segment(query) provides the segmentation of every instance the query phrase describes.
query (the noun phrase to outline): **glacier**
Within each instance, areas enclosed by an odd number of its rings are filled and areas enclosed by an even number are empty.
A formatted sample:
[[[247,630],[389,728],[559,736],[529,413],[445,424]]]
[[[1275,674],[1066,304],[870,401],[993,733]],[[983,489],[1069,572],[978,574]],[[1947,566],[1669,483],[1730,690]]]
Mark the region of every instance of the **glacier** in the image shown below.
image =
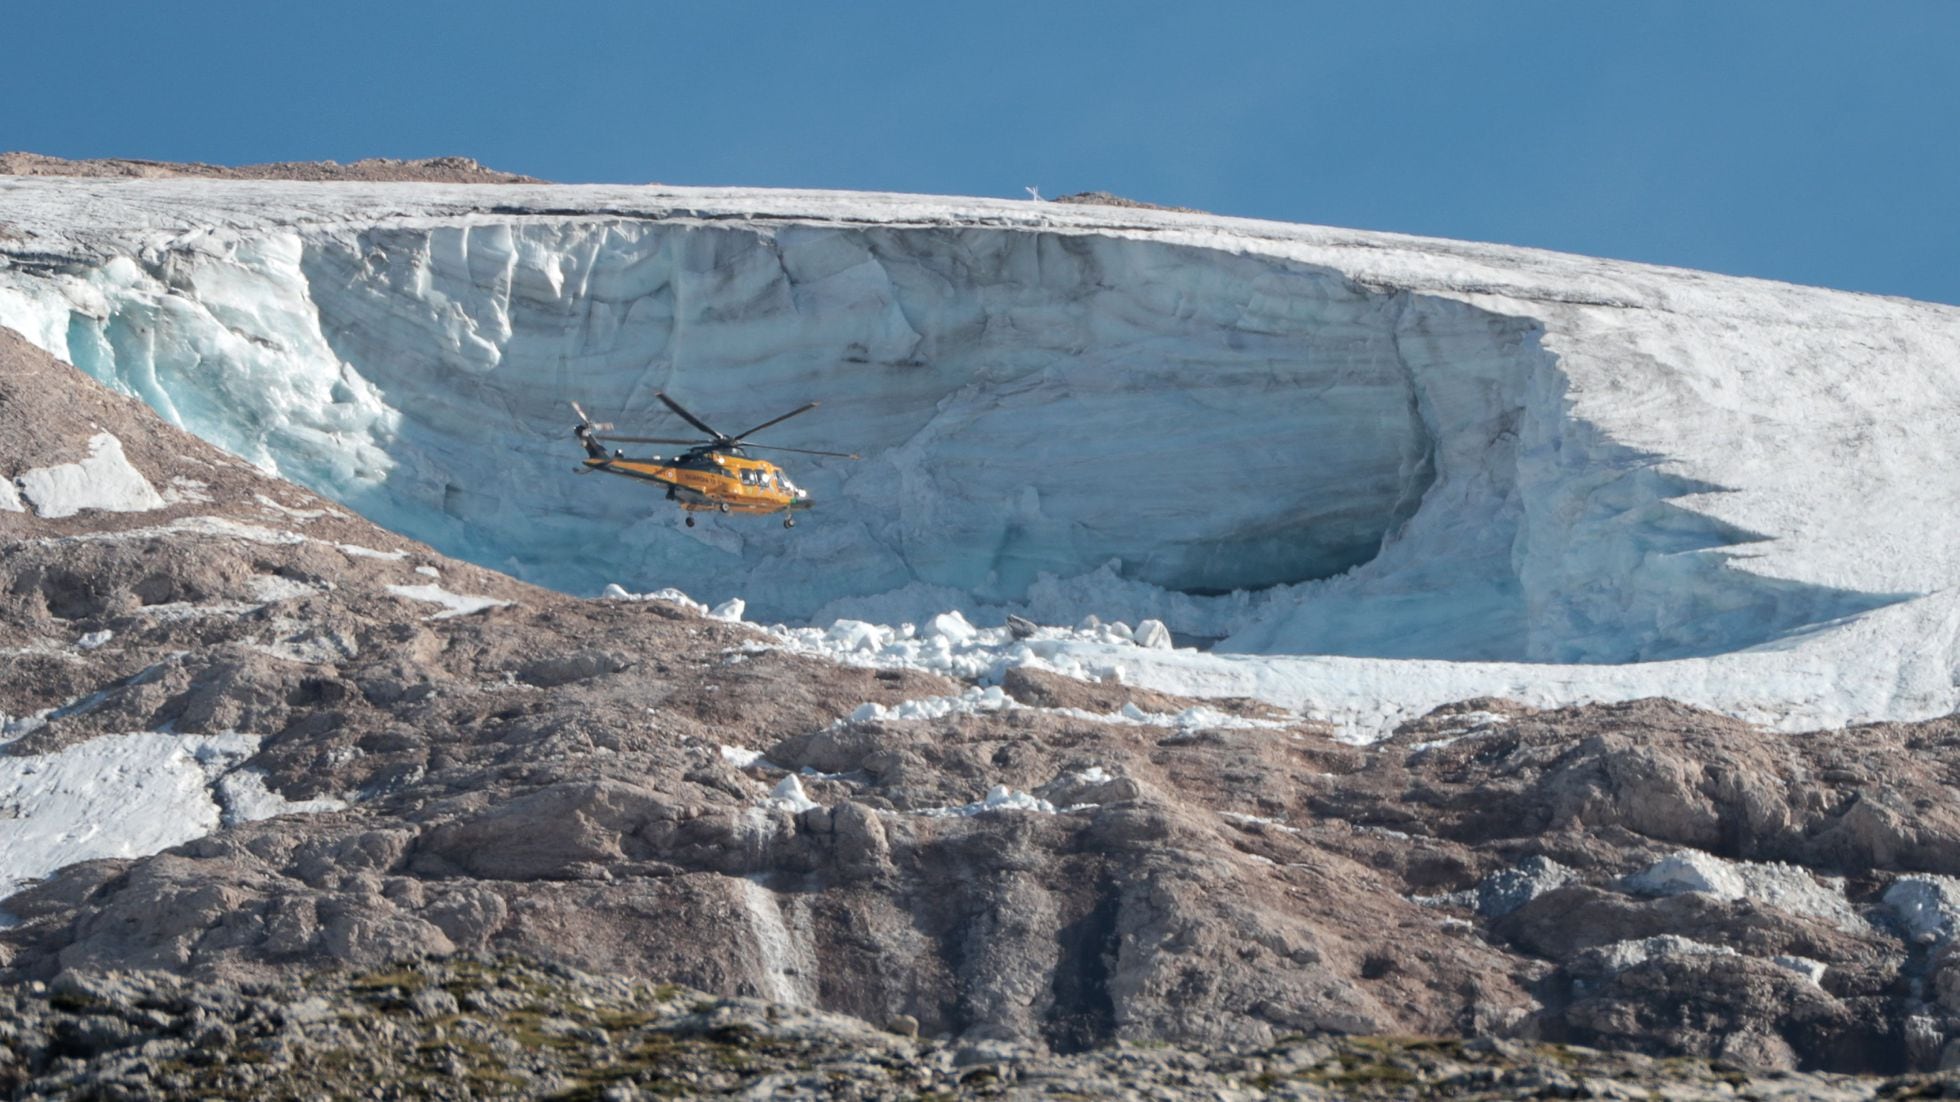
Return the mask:
[[[448,553],[576,594],[676,587],[712,605],[740,597],[759,622],[913,621],[958,608],[973,622],[1156,619],[1213,654],[1076,644],[1081,668],[1205,695],[1238,690],[1296,707],[1362,711],[1494,692],[1548,702],[1663,694],[1785,724],[1936,715],[1960,705],[1960,309],[1501,246],[1127,208],[871,194],[655,187],[365,184],[21,178],[0,184],[0,322],[208,440]],[[789,467],[818,503],[798,529],[710,515],[690,530],[658,496],[623,480],[577,478],[570,399],[626,431],[685,432],[651,397],[664,388],[716,424],[740,428],[814,398],[823,408],[765,435],[765,443],[860,451],[864,462],[798,457]]]

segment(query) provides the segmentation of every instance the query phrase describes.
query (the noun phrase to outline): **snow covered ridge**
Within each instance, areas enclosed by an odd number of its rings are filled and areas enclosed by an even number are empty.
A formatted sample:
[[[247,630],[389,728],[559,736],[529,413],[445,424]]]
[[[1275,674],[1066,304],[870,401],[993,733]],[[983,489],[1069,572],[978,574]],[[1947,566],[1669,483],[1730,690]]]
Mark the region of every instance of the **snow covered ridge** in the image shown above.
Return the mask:
[[[765,621],[917,623],[953,607],[984,625],[1015,611],[1044,623],[1153,619],[1231,652],[1330,657],[1188,668],[1196,657],[1113,645],[1101,664],[1190,684],[1257,683],[1292,708],[1364,691],[1396,705],[1460,690],[1556,700],[1654,692],[1768,719],[1917,717],[1953,708],[1960,657],[1960,430],[1960,309],[1531,251],[1154,211],[866,194],[564,187],[417,187],[19,178],[0,181],[0,201],[23,234],[0,245],[0,321],[201,434],[447,552],[574,592],[675,585],[718,604],[738,595]],[[618,422],[673,427],[650,413],[658,387],[731,424],[751,424],[809,397],[826,403],[772,440],[862,451],[864,463],[796,462],[819,504],[795,534],[733,518],[686,529],[641,487],[573,478],[565,399]]]

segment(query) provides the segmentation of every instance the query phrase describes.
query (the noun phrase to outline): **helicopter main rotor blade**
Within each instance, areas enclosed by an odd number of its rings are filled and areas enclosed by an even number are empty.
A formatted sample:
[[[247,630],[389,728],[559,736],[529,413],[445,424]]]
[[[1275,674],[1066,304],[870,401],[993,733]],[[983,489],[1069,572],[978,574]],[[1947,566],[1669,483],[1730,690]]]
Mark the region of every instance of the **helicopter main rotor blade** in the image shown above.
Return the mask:
[[[572,401],[570,405],[578,415],[581,426],[596,431],[603,431],[613,427],[613,423],[596,423],[592,421],[582,408],[576,401]]]
[[[676,401],[663,392],[656,392],[655,396],[677,414],[696,428],[719,441],[729,439],[684,408]]]
[[[821,403],[812,401],[790,412],[765,422],[735,436],[735,440],[743,440],[757,432],[780,423],[817,407]]]
[[[780,446],[758,445],[743,443],[739,446],[746,449],[781,451],[802,454],[843,458],[854,460],[858,460],[862,457],[856,453],[847,453]]]
[[[697,446],[714,443],[711,441],[702,441],[689,439],[603,434],[595,434],[600,439],[612,442],[631,443],[652,443]]]

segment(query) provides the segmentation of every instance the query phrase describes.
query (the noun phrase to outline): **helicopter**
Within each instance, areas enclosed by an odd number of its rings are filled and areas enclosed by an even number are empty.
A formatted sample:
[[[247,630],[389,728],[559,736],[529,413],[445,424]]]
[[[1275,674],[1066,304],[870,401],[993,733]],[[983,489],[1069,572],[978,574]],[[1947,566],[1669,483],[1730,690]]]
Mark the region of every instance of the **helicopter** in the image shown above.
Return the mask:
[[[612,423],[593,423],[576,401],[570,403],[580,421],[573,432],[588,454],[577,474],[601,471],[665,485],[667,500],[674,501],[686,512],[685,525],[694,527],[696,510],[763,515],[783,513],[783,528],[795,528],[794,510],[811,508],[810,496],[773,463],[748,456],[748,448],[858,460],[859,454],[747,443],[747,437],[819,406],[815,400],[734,436],[719,432],[662,391],[654,396],[695,428],[711,437],[706,441],[676,438],[611,435]],[[629,457],[601,442],[676,444],[692,445],[689,450],[670,459]]]

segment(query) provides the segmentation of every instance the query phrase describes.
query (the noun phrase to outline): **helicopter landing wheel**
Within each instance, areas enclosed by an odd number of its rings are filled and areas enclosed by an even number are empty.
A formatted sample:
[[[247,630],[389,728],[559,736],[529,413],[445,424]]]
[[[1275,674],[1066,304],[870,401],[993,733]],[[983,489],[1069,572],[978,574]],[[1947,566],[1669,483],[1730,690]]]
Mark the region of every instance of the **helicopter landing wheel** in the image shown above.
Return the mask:
[[[684,518],[685,527],[694,527],[696,522],[694,516],[689,515]]]
[[[785,518],[783,522],[783,527],[786,529],[794,528],[796,524],[795,518]]]
[[[727,503],[722,503],[718,505],[718,511],[725,514],[729,512],[730,508]]]

